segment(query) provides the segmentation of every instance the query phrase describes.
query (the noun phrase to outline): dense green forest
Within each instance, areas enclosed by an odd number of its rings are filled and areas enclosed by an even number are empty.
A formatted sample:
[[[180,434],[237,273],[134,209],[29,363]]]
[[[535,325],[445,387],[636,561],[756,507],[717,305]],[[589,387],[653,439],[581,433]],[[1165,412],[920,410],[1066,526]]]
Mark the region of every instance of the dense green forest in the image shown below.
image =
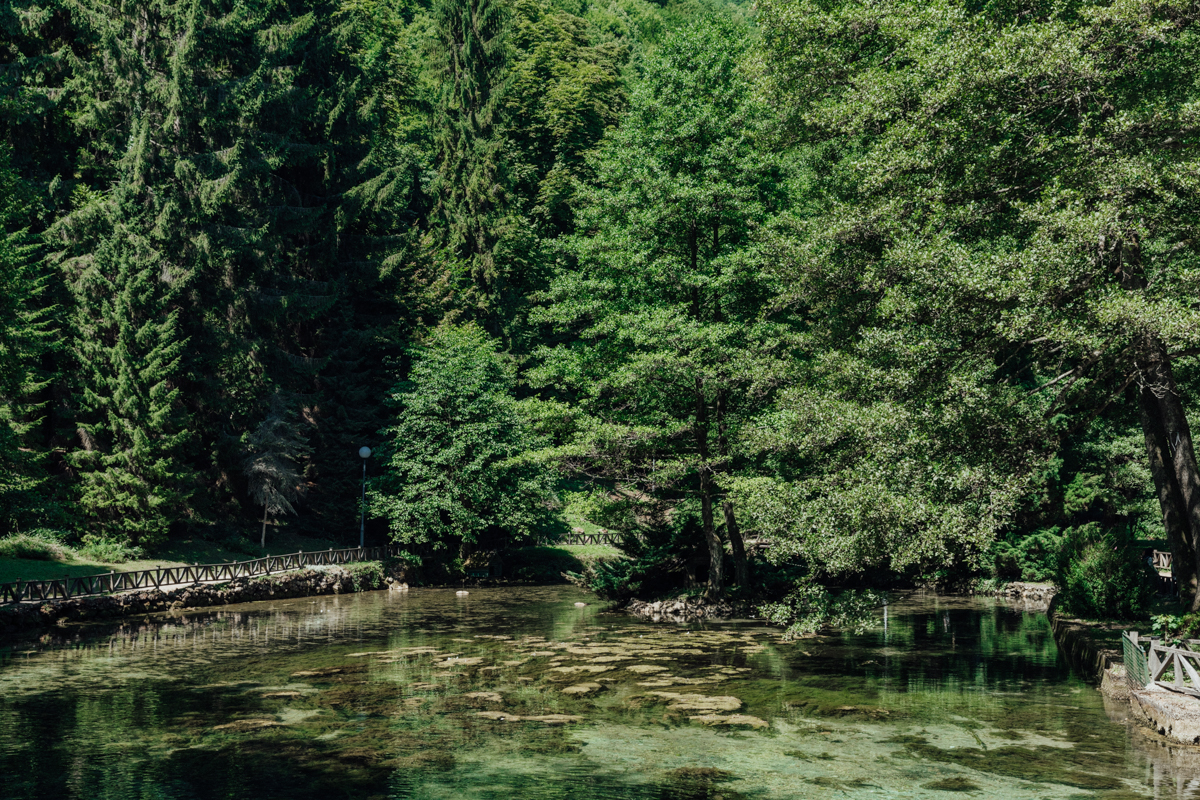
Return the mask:
[[[186,534],[218,540],[252,535],[274,521],[350,544],[358,539],[360,445],[370,445],[369,535],[402,543],[411,558],[453,572],[474,551],[514,547],[560,531],[565,507],[624,536],[625,559],[598,565],[580,579],[610,598],[691,588],[756,602],[773,619],[806,627],[851,616],[889,586],[981,576],[1057,581],[1081,611],[1136,614],[1147,608],[1150,578],[1139,543],[1162,539],[1186,604],[1199,603],[1200,481],[1187,415],[1200,388],[1200,159],[1200,3],[761,0],[755,5],[706,0],[43,0],[0,4],[0,518],[0,532],[150,551]]]

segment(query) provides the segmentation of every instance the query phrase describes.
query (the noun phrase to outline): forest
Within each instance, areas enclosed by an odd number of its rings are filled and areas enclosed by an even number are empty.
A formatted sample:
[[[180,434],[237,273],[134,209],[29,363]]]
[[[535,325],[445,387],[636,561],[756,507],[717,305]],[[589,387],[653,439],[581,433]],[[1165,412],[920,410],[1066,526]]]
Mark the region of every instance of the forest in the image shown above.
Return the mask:
[[[605,597],[658,596],[683,589],[742,600],[798,632],[852,617],[890,587],[930,581],[1051,579],[1080,612],[1139,616],[1150,606],[1146,547],[1169,550],[1183,608],[1200,609],[1200,479],[1188,419],[1200,386],[1200,159],[1200,4],[1187,0],[921,0],[164,0],[4,0],[0,19],[0,535],[48,538],[133,557],[185,535],[256,540],[278,524],[357,545],[363,446],[368,445],[367,535],[451,576],[472,554],[554,539],[567,509],[621,536],[623,556],[576,576]]]

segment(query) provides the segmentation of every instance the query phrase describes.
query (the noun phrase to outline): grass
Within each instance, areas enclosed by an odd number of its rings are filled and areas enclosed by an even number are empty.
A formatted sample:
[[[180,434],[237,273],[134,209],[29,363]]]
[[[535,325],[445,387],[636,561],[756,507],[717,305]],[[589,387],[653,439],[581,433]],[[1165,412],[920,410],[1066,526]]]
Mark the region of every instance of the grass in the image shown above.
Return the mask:
[[[106,573],[112,571],[133,571],[166,567],[248,560],[258,556],[195,537],[172,542],[150,558],[112,564],[73,553],[65,560],[46,560],[0,556],[0,583],[18,580],[43,580]],[[280,555],[304,551],[324,550],[341,546],[327,540],[302,537],[295,534],[268,532],[268,545],[261,554]]]
[[[623,557],[622,552],[613,546],[607,545],[557,545],[558,549],[566,551],[585,564],[596,560],[611,560]]]

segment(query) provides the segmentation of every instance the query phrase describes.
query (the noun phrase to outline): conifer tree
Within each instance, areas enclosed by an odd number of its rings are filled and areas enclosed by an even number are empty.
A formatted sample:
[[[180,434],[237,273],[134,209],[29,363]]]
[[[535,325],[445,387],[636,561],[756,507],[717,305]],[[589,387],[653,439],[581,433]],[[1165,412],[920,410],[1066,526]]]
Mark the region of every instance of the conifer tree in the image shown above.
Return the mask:
[[[71,454],[71,463],[80,473],[80,507],[94,526],[94,536],[150,547],[165,540],[170,526],[186,514],[190,506],[191,476],[184,459],[190,435],[181,416],[179,383],[181,361],[186,344],[179,331],[179,311],[171,304],[179,290],[164,279],[160,256],[135,233],[135,226],[117,221],[112,236],[98,247],[92,264],[75,283],[77,306],[72,317],[75,351],[81,370],[78,395],[80,448]]]
[[[260,546],[265,547],[267,522],[270,514],[296,513],[293,503],[306,493],[307,487],[303,480],[304,460],[311,450],[292,414],[287,412],[277,397],[273,399],[271,411],[266,418],[247,439],[249,452],[244,462],[244,470],[249,483],[249,492],[256,503],[263,506],[262,528]]]
[[[433,10],[440,85],[434,134],[438,174],[436,210],[441,226],[434,244],[435,257],[445,260],[452,288],[462,292],[455,304],[484,316],[494,309],[512,265],[496,256],[502,238],[520,233],[510,215],[510,180],[504,169],[504,141],[498,117],[503,97],[507,56],[507,18],[500,0],[438,0]]]
[[[0,145],[0,531],[58,521],[48,504],[44,449],[36,446],[31,431],[38,425],[43,408],[35,398],[49,381],[40,364],[41,358],[53,344],[54,333],[44,290],[45,283],[38,273],[38,249],[21,224],[26,219],[22,208],[32,202],[31,193],[11,168],[11,153]]]

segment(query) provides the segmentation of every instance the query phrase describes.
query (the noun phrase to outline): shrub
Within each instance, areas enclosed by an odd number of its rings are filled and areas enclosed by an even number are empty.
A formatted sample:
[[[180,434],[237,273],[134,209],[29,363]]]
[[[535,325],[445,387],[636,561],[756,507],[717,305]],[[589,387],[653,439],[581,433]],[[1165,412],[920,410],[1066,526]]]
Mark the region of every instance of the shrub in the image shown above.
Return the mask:
[[[1164,614],[1151,617],[1153,635],[1160,637],[1170,644],[1177,646],[1183,643],[1183,640],[1194,638],[1200,630],[1200,613],[1193,612],[1182,616]]]
[[[1051,527],[1023,535],[1014,535],[994,541],[988,553],[993,577],[1005,580],[1046,581],[1054,580],[1057,571],[1058,555],[1063,545],[1063,536],[1059,528]]]
[[[81,557],[104,563],[120,563],[145,558],[145,553],[141,548],[125,542],[90,537],[85,537],[83,545],[78,549],[77,554]]]
[[[384,572],[382,563],[378,561],[367,561],[369,562],[353,563],[345,566],[346,571],[350,574],[355,592],[384,588]]]
[[[1059,588],[1059,602],[1064,610],[1081,616],[1099,618],[1142,618],[1147,614],[1153,593],[1151,569],[1143,560],[1128,528],[1105,528],[1095,522],[1065,530],[1063,537],[1063,545],[1059,552],[1055,581]]]
[[[44,529],[39,529],[25,533],[15,533],[0,539],[0,557],[53,561],[68,560],[72,555],[71,549],[62,543],[57,533]]]

